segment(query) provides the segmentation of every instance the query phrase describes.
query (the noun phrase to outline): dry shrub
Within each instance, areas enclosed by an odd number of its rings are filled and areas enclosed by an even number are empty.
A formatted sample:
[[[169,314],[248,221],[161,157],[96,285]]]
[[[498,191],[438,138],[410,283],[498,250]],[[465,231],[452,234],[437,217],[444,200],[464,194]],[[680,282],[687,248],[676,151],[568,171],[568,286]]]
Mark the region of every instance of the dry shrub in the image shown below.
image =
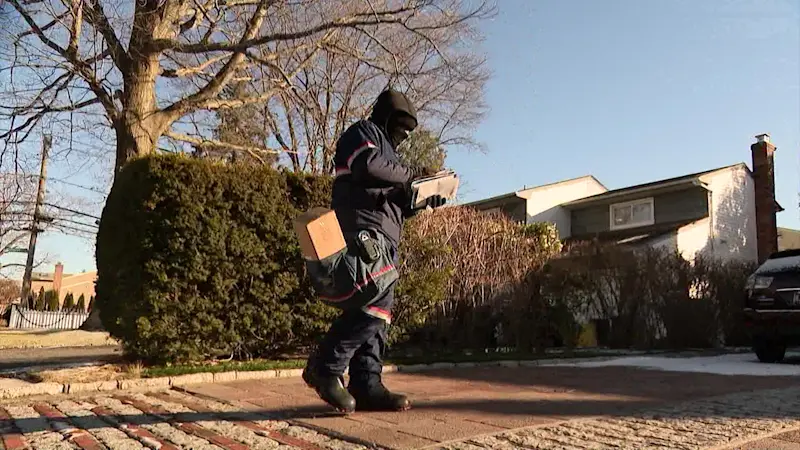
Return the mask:
[[[505,347],[527,352],[562,346],[572,350],[587,332],[583,325],[591,321],[600,324],[597,333],[600,344],[618,348],[704,348],[722,345],[743,345],[748,342],[742,326],[742,296],[745,280],[755,267],[750,262],[722,261],[698,257],[690,263],[677,252],[662,248],[620,246],[593,242],[574,243],[563,252],[555,228],[544,224],[522,225],[511,222],[502,215],[490,215],[459,206],[425,213],[407,223],[401,250],[401,278],[390,340],[418,348],[455,350]]]
[[[700,295],[708,299],[713,303],[719,335],[726,346],[749,346],[751,342],[747,329],[743,326],[744,322],[745,285],[748,277],[756,270],[757,266],[756,262],[735,260],[722,262],[718,260],[698,258],[695,263],[697,267],[702,268],[706,282],[701,286]]]
[[[482,213],[466,207],[452,207],[423,213],[406,224],[401,252],[401,281],[398,290],[398,301],[394,311],[396,323],[391,336],[393,341],[440,348],[484,348],[496,343],[497,327],[503,320],[503,312],[522,279],[560,251],[561,245],[555,227],[544,224],[521,225],[508,220],[505,216]]]
[[[544,272],[530,275],[546,285],[540,289],[545,299],[560,298],[560,303],[580,321],[609,319],[610,325],[607,335],[601,337],[601,343],[614,347],[655,348],[704,348],[721,345],[740,345],[747,340],[741,331],[741,297],[746,278],[754,268],[752,264],[738,261],[720,261],[699,256],[690,262],[676,252],[661,248],[635,248],[590,242],[572,245],[562,258],[553,259]]]

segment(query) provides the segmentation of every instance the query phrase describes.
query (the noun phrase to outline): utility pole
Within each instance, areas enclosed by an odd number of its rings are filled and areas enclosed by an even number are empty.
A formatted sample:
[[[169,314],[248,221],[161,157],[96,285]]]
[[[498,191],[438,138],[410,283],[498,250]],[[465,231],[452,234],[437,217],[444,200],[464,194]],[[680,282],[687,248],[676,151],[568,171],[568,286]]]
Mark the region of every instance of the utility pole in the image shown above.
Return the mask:
[[[32,282],[32,276],[37,238],[38,233],[43,231],[39,229],[39,223],[41,219],[41,208],[44,202],[46,174],[46,167],[49,156],[52,139],[50,135],[43,135],[42,155],[36,201],[34,211],[30,235],[30,240],[28,248],[26,266],[22,284],[21,301],[26,302],[30,294]]]

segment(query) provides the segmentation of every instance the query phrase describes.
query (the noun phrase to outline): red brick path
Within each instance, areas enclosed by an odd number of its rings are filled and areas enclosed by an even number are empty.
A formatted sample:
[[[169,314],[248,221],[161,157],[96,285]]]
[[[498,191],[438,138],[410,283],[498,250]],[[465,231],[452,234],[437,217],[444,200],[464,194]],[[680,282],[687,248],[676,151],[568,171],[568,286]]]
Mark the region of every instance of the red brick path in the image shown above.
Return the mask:
[[[587,369],[562,367],[500,368],[484,367],[412,374],[391,374],[386,377],[388,387],[410,394],[414,401],[414,409],[403,413],[358,413],[346,417],[334,414],[298,379],[284,379],[204,385],[188,389],[194,393],[230,402],[251,410],[282,416],[299,424],[317,429],[322,432],[392,448],[415,448],[516,428],[548,424],[555,422],[600,415],[612,416],[663,403],[690,400],[742,391],[786,387],[796,384],[797,378],[732,376],[651,371],[617,367]]]

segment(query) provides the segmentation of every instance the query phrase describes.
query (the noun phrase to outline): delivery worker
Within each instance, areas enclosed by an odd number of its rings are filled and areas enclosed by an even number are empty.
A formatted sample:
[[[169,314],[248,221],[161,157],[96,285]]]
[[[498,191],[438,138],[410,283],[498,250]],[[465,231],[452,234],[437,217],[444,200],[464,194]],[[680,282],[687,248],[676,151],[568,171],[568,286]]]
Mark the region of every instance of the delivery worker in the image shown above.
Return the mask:
[[[334,158],[336,173],[332,195],[332,208],[336,213],[341,229],[347,238],[368,229],[381,233],[391,259],[397,262],[398,248],[404,219],[414,214],[409,195],[411,182],[418,177],[435,174],[434,170],[423,168],[410,168],[401,164],[395,150],[417,126],[416,111],[406,96],[397,91],[387,90],[378,96],[369,120],[361,120],[349,127],[338,140]],[[309,359],[303,378],[328,403],[340,411],[369,410],[399,411],[409,409],[410,403],[406,396],[390,392],[381,382],[382,358],[386,344],[386,329],[391,320],[393,293],[391,289],[366,307],[344,311],[334,322],[318,347]],[[436,207],[443,205],[444,201],[440,196],[428,201],[427,206]],[[350,379],[346,390],[343,383],[343,376],[348,366]]]

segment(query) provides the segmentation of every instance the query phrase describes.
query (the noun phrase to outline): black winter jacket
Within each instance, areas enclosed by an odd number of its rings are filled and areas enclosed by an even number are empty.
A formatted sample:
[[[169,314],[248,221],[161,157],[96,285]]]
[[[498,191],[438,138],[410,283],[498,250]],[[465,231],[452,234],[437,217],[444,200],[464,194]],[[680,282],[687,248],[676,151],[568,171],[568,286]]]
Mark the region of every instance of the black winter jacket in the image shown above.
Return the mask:
[[[343,233],[354,232],[365,229],[374,229],[383,233],[397,249],[399,243],[404,219],[409,215],[408,206],[410,202],[406,188],[413,175],[410,169],[401,164],[395,151],[381,128],[371,121],[362,120],[349,127],[340,138],[337,144],[334,160],[336,169],[336,178],[333,185],[332,208],[336,211]]]

